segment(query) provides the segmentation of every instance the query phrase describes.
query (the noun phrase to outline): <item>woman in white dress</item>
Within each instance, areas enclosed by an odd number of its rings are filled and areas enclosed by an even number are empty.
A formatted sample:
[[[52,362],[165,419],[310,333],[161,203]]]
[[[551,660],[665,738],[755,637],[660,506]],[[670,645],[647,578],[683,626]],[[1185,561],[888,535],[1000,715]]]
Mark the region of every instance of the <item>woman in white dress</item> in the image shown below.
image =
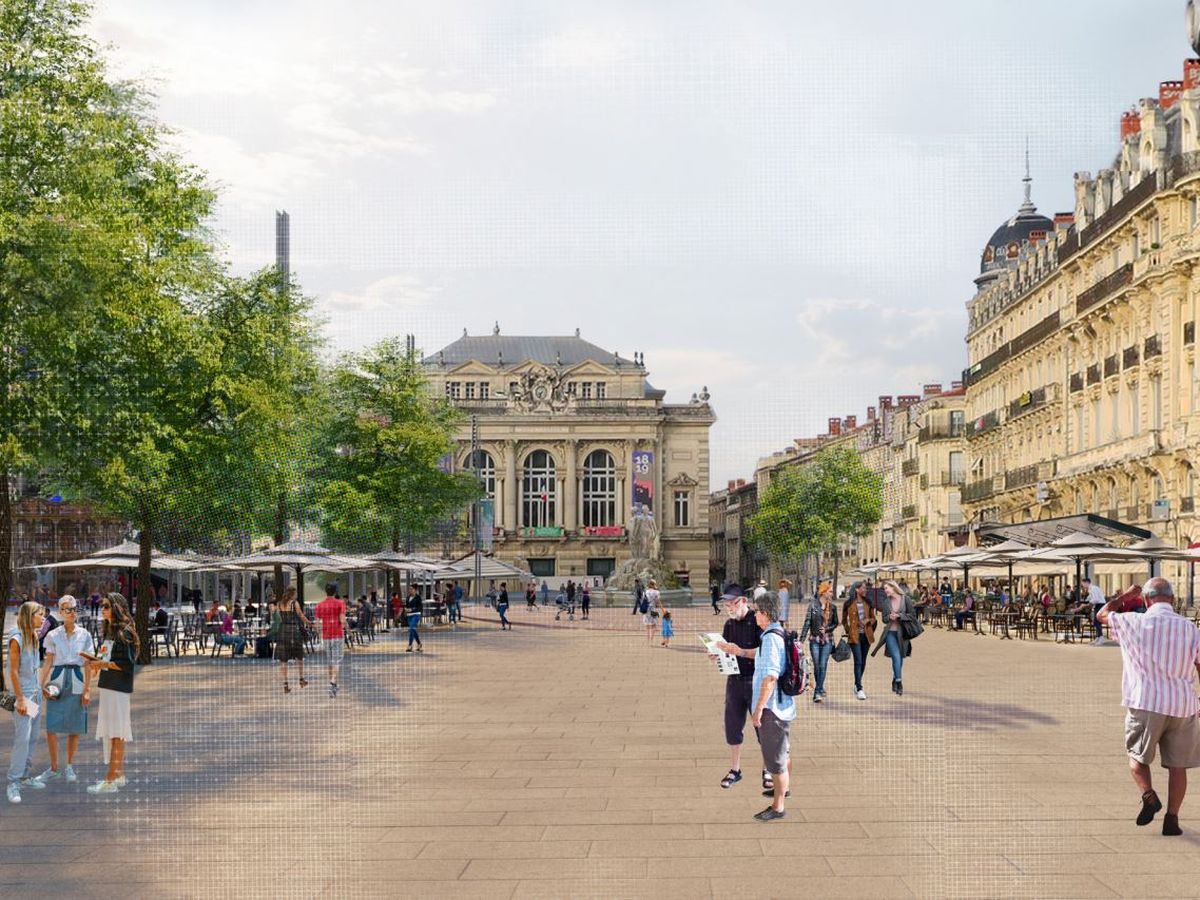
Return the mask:
[[[139,647],[138,637],[124,597],[112,592],[101,601],[103,624],[101,659],[88,662],[89,684],[98,672],[99,706],[96,736],[102,743],[104,760],[108,768],[104,779],[88,787],[89,794],[104,794],[115,793],[126,784],[124,764],[126,744],[132,741],[130,702],[133,689],[135,663]]]

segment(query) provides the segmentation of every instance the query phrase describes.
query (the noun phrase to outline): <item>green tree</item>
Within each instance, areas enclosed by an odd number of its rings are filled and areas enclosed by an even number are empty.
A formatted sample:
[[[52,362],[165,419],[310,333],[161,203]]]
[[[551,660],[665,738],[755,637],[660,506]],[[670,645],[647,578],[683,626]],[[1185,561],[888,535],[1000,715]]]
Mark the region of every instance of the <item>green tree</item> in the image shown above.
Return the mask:
[[[760,495],[757,510],[749,519],[750,533],[773,557],[784,560],[798,560],[809,554],[831,552],[834,556],[834,590],[837,585],[839,549],[848,538],[866,536],[883,515],[883,477],[866,467],[859,453],[853,448],[841,446],[823,449],[807,464],[780,468]]]
[[[109,311],[110,301],[128,294],[132,282],[153,269],[165,290],[184,284],[180,248],[192,240],[193,227],[177,227],[173,219],[182,212],[193,226],[208,209],[208,195],[182,166],[158,150],[159,129],[146,116],[145,95],[132,86],[109,79],[94,43],[83,33],[90,6],[70,0],[5,0],[0,5],[0,375],[5,386],[0,393],[0,597],[7,598],[11,583],[12,514],[8,489],[12,474],[40,470],[63,450],[62,436],[96,424],[94,407],[83,400],[95,386],[80,370],[80,361],[117,357],[143,334],[145,319],[132,299]]]
[[[325,482],[321,492],[322,528],[327,545],[352,551],[373,550],[386,546],[399,551],[402,538],[415,539],[429,536],[436,522],[481,496],[479,482],[472,474],[444,472],[441,462],[454,448],[454,433],[462,415],[444,399],[431,396],[419,356],[396,339],[382,341],[365,352],[348,357],[334,369],[331,379],[332,406],[324,438],[326,447]]]

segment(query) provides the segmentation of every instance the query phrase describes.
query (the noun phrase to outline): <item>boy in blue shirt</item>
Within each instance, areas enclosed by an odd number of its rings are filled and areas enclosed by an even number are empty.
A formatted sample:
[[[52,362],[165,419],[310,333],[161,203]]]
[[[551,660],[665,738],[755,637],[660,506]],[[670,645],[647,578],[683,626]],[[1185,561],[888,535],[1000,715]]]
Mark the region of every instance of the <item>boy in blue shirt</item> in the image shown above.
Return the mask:
[[[763,631],[760,647],[756,653],[752,701],[752,721],[758,732],[765,770],[773,775],[773,804],[753,817],[764,822],[785,817],[785,799],[789,795],[790,765],[789,727],[797,712],[794,697],[784,694],[777,686],[786,664],[783,632],[779,620],[781,612],[778,594],[770,590],[754,600],[756,622]]]

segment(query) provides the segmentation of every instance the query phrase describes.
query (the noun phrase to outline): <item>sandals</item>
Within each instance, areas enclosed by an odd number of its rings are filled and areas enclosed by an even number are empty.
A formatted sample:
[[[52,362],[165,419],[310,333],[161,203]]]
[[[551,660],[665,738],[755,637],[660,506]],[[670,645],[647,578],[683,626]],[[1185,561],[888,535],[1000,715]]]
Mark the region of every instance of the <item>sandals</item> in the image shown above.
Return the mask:
[[[720,783],[722,788],[726,789],[730,788],[743,778],[742,774],[740,770],[731,769]]]
[[[762,788],[766,791],[773,791],[773,779],[770,773],[763,769],[762,774]]]
[[[283,684],[283,691],[286,693],[290,693],[291,689],[289,684],[286,680]]]
[[[301,677],[299,681],[299,687],[303,688],[307,687],[309,683],[307,679]]]

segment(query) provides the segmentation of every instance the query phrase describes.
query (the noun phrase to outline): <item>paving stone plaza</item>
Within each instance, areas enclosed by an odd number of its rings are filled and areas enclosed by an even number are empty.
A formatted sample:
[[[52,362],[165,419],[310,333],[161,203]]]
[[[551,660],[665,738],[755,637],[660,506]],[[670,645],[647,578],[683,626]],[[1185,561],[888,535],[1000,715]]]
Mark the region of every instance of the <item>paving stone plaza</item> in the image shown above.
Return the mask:
[[[793,789],[786,820],[759,824],[751,816],[765,805],[755,777],[722,791],[728,756],[721,729],[722,685],[695,636],[722,623],[705,607],[678,610],[675,647],[663,650],[626,609],[597,609],[588,623],[514,608],[512,632],[500,632],[489,609],[474,607],[461,629],[428,628],[423,653],[406,653],[398,631],[346,656],[339,699],[325,695],[320,654],[309,658],[311,687],[284,696],[275,663],[191,656],[151,665],[137,675],[128,787],[114,797],[88,797],[83,786],[99,769],[99,750],[90,735],[79,750],[79,784],[53,783],[0,815],[0,895],[119,897],[708,897],[712,896],[907,897],[1195,897],[1200,865],[1200,816],[1184,805],[1180,839],[1133,825],[1138,803],[1123,751],[1119,649],[926,630],[906,666],[904,697],[889,693],[887,662],[879,655],[867,665],[867,702],[853,699],[849,663],[831,666],[828,704],[804,703],[792,731]],[[11,741],[11,717],[0,715],[0,745]],[[758,747],[748,743],[743,768],[755,772]]]

